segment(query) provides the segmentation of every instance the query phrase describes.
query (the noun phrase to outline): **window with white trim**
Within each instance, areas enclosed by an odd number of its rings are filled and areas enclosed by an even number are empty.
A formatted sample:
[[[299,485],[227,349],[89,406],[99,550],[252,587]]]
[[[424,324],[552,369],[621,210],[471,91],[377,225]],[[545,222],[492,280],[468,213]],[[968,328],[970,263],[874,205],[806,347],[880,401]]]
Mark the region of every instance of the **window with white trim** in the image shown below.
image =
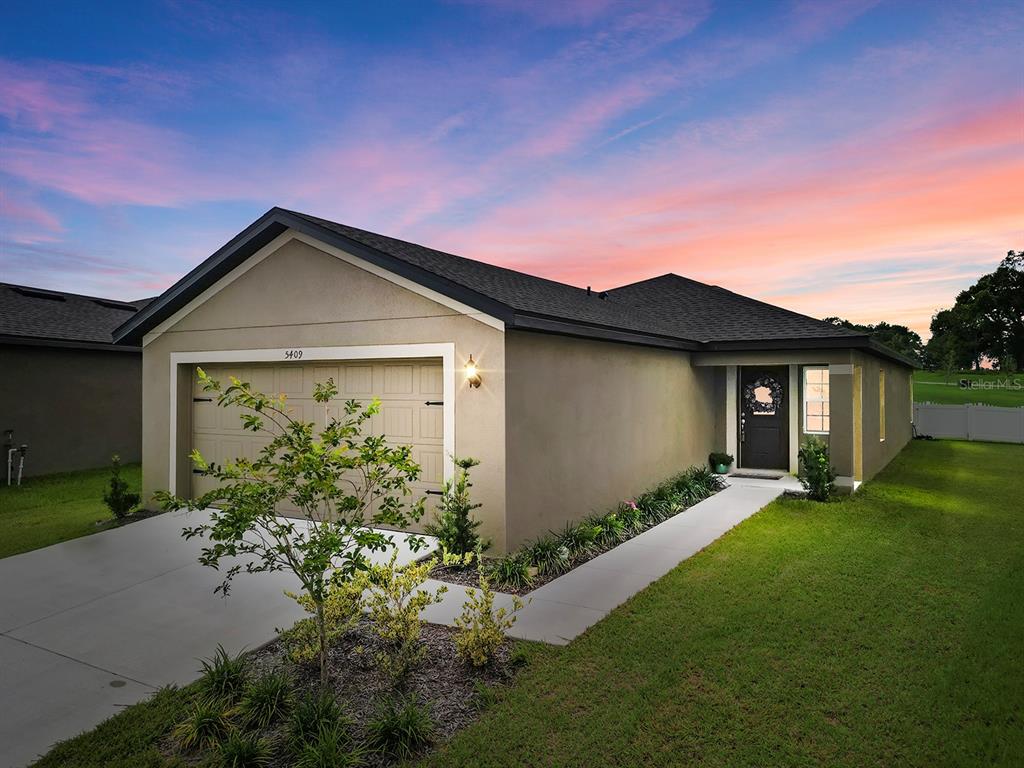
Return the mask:
[[[803,429],[806,434],[828,434],[830,427],[829,396],[829,370],[827,366],[808,366],[803,369],[804,373],[803,390]]]

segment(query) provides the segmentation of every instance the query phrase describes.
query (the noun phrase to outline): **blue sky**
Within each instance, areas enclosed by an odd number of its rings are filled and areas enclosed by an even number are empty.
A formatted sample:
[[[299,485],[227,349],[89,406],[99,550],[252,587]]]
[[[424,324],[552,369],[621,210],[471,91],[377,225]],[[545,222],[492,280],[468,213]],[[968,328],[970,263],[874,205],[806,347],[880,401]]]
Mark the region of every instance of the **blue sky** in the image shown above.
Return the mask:
[[[0,42],[0,279],[120,298],[157,294],[271,206],[282,205],[576,284],[606,287],[673,271],[814,314],[906,323],[924,331],[930,315],[1010,249],[1024,246],[1024,74],[1019,53],[1024,10],[1012,2],[656,2],[485,0],[441,3],[190,3],[20,4],[6,9]]]

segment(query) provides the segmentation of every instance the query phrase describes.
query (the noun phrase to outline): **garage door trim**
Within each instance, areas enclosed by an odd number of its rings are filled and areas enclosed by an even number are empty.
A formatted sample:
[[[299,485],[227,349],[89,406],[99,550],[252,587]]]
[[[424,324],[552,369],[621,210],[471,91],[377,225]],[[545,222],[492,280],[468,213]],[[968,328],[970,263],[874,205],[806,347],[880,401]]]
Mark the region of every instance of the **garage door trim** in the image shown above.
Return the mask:
[[[177,441],[178,425],[178,366],[208,363],[293,363],[324,360],[338,360],[441,358],[443,367],[443,430],[444,480],[448,482],[454,475],[455,431],[455,346],[453,342],[433,343],[331,347],[298,347],[274,349],[245,349],[170,353],[170,438],[168,486],[171,493],[176,493],[178,449]]]

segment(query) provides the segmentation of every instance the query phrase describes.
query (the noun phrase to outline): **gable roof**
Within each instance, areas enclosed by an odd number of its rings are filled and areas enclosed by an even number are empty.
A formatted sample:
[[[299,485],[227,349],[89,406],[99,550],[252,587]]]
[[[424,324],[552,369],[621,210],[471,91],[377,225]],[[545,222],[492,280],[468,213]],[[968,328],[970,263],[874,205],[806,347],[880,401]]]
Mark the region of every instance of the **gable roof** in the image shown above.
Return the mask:
[[[667,275],[599,293],[463,257],[298,212],[275,207],[168,289],[165,293],[115,331],[115,341],[138,344],[147,333],[283,232],[291,228],[370,262],[502,321],[507,328],[534,330],[688,350],[735,348],[736,344],[819,346],[872,346],[866,336],[791,311],[675,275]],[[897,354],[883,348],[890,357]],[[898,361],[911,364],[899,355]]]
[[[113,331],[154,299],[127,302],[19,285],[0,283],[0,339],[6,342],[33,343],[62,346],[109,346],[113,344]]]

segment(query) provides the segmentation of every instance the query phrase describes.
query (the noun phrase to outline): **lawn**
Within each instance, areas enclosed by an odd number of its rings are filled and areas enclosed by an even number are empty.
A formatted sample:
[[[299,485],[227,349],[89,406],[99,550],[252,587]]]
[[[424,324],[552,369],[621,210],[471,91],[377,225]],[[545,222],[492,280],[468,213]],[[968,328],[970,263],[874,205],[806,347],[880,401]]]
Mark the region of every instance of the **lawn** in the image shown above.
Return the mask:
[[[21,487],[0,486],[0,558],[24,552],[104,530],[97,521],[111,521],[111,515],[102,498],[110,478],[110,469],[102,469],[57,474],[25,479]],[[139,465],[123,466],[122,475],[137,493],[141,484],[141,469]]]
[[[500,690],[479,721],[425,761],[423,766],[768,766],[1019,765],[1024,749],[1024,512],[1018,481],[1024,470],[1024,446],[936,441],[911,444],[878,479],[869,483],[853,498],[825,505],[790,499],[778,500],[615,611],[565,649],[531,646],[531,662],[512,686]],[[183,694],[173,689],[58,747],[38,764],[39,768],[163,766],[154,745],[181,715]]]
[[[1006,373],[995,371],[973,371],[949,373],[917,370],[914,374],[914,401],[919,402],[929,402],[943,404],[956,404],[977,403],[1000,406],[1019,407],[1024,405],[1024,373]],[[963,379],[980,384],[977,388],[962,388],[959,383]],[[998,388],[994,385],[1001,382],[1006,386]]]
[[[536,661],[501,701],[427,764],[434,766],[766,766],[1019,765],[1024,751],[1024,509],[1020,493],[1024,446],[939,441],[911,444],[880,477],[844,503],[825,505],[790,499],[777,501],[630,601],[564,650]]]

